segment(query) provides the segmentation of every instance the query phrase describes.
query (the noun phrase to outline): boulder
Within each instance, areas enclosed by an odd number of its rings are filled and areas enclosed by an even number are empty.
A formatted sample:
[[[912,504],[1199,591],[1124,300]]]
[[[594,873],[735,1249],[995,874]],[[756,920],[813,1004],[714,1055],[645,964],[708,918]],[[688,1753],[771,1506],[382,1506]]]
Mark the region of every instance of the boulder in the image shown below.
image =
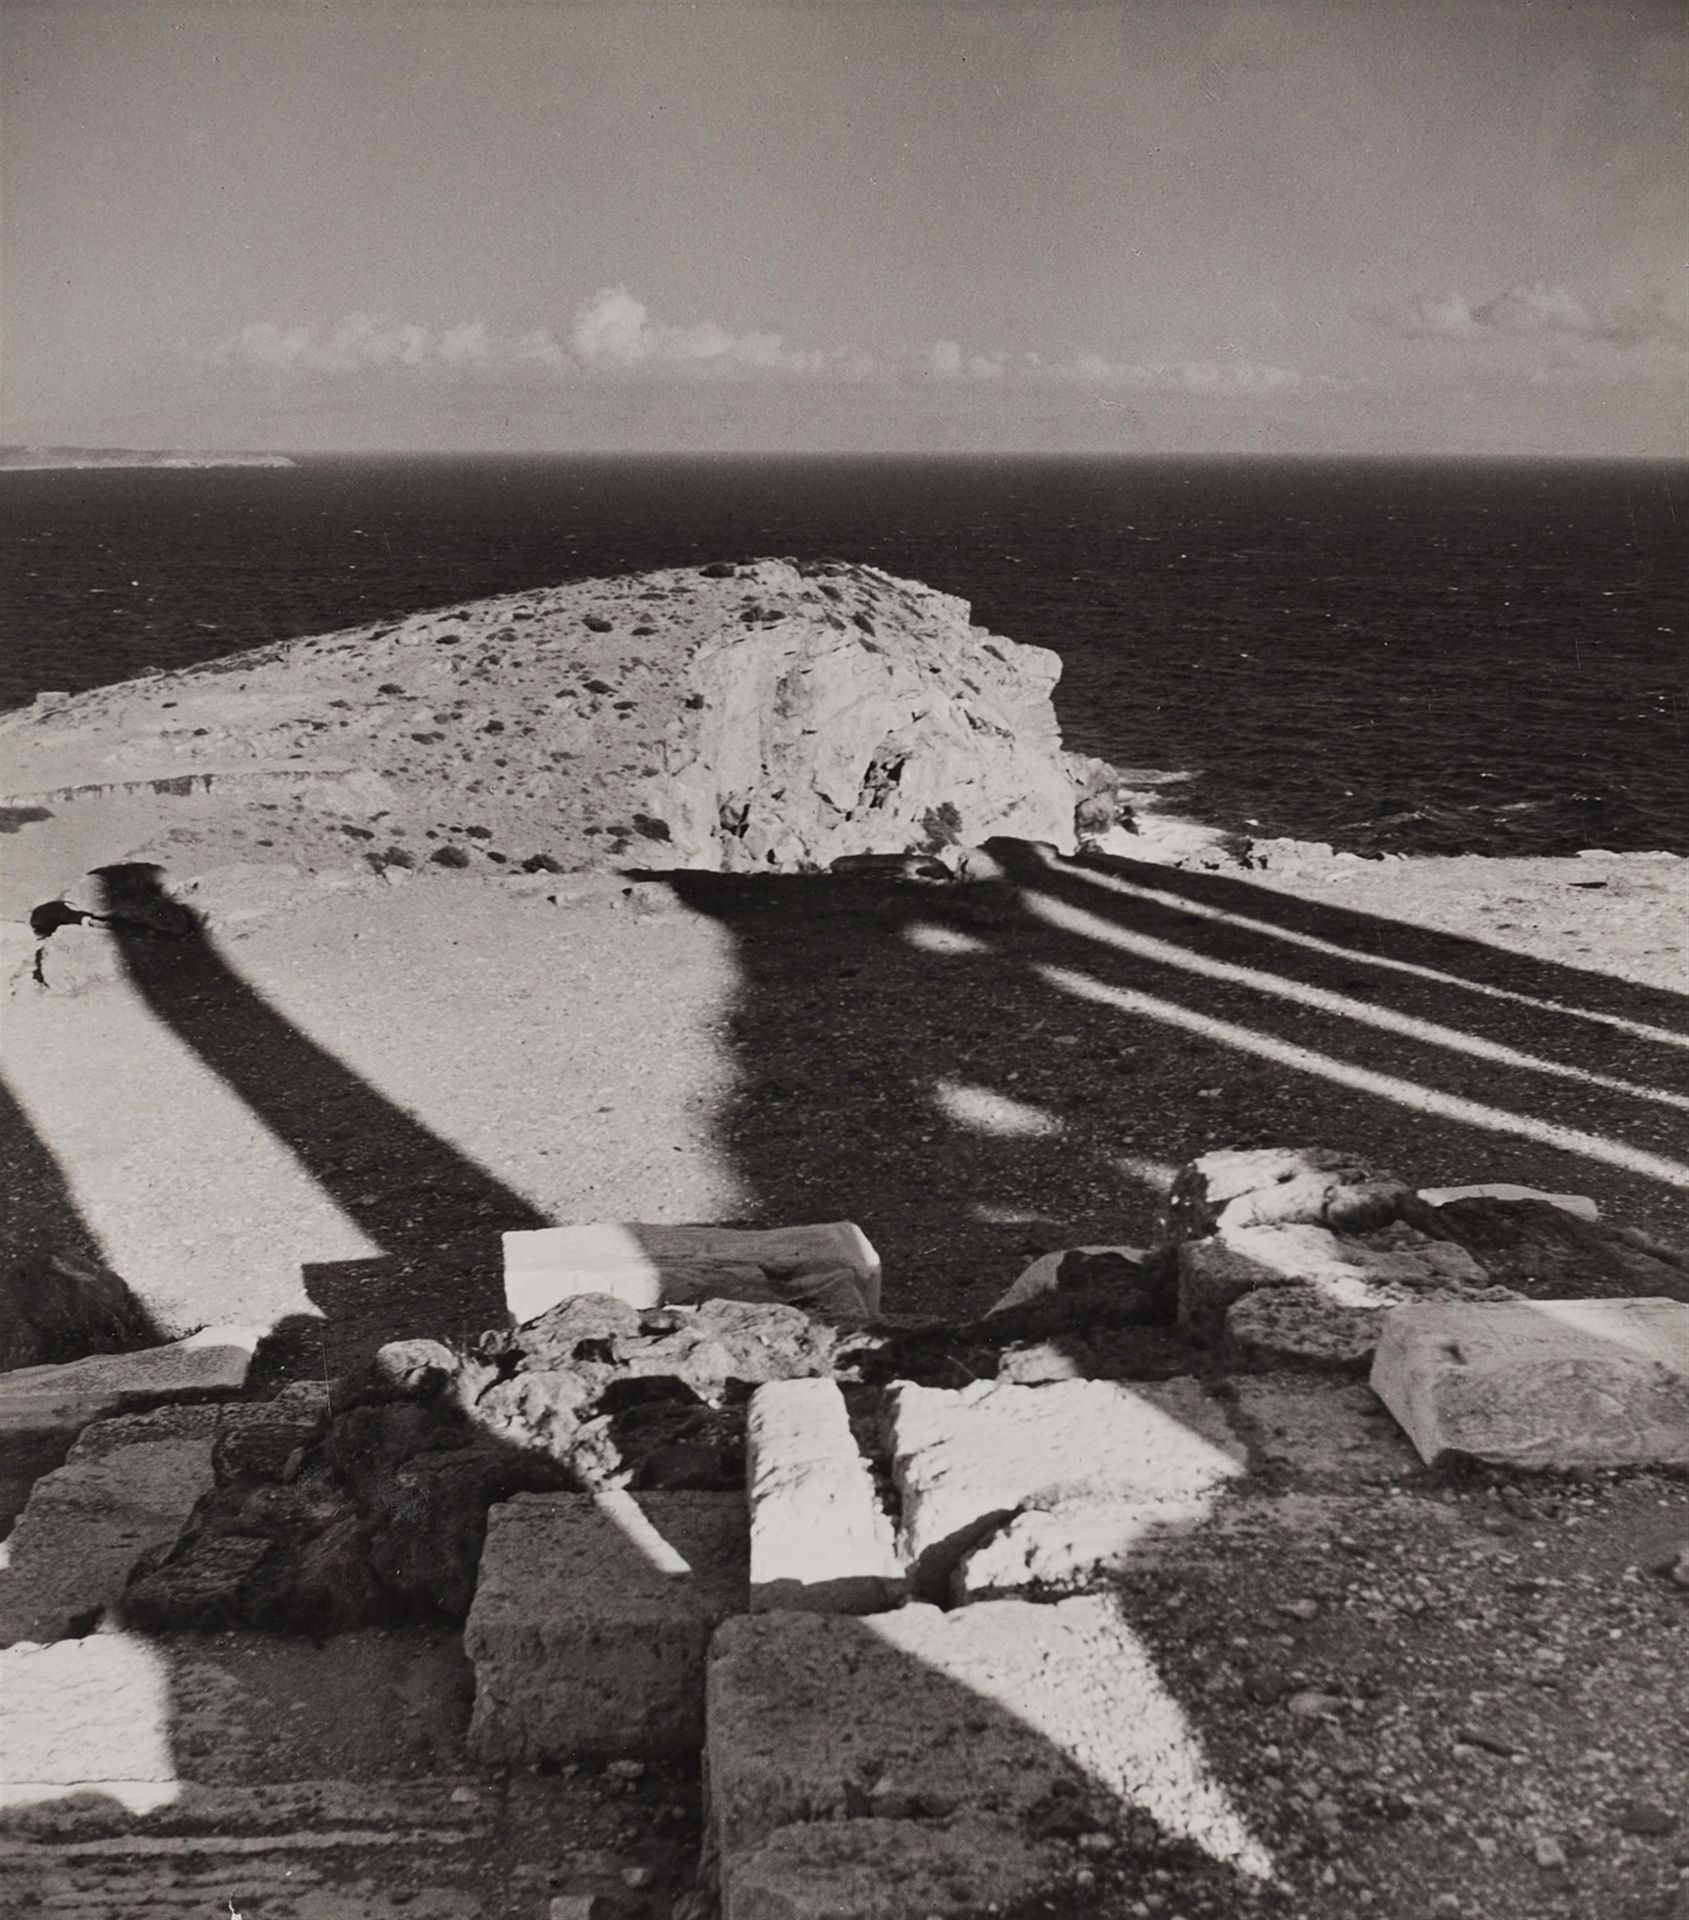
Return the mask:
[[[1205,1338],[1215,1337],[1238,1301],[1261,1290],[1301,1287],[1333,1310],[1370,1310],[1409,1299],[1422,1291],[1485,1287],[1489,1276],[1460,1245],[1434,1240],[1401,1223],[1370,1234],[1340,1234],[1307,1222],[1244,1227],[1228,1222],[1219,1234],[1182,1244],[1178,1250],[1178,1306],[1180,1322]]]
[[[1493,1280],[1542,1297],[1603,1294],[1625,1297],[1689,1297],[1689,1276],[1682,1254],[1630,1229],[1582,1217],[1545,1198],[1503,1198],[1473,1195],[1445,1201],[1433,1213],[1437,1236],[1468,1249]]]
[[[0,1278],[0,1371],[76,1361],[97,1354],[124,1353],[159,1343],[159,1335],[147,1311],[120,1276],[87,1254],[68,1247],[39,1251],[13,1263]]]
[[[1568,1470],[1631,1466],[1689,1467],[1689,1305],[1666,1299],[1539,1300],[1494,1304],[1438,1302],[1406,1308],[1388,1318],[1373,1365],[1371,1383],[1429,1465],[1457,1454],[1512,1468]]]
[[[641,1309],[719,1299],[790,1304],[824,1317],[869,1318],[878,1310],[881,1272],[878,1255],[860,1229],[848,1221],[823,1225],[760,1230],[699,1226],[589,1224],[505,1232],[503,1237],[506,1303],[516,1322],[527,1323],[573,1295],[608,1294]]]
[[[1367,1232],[1401,1219],[1425,1229],[1432,1211],[1406,1184],[1353,1155],[1333,1149],[1311,1146],[1213,1151],[1187,1164],[1175,1178],[1164,1213],[1167,1238],[1176,1241],[1196,1239],[1230,1228],[1308,1223],[1343,1232]]]

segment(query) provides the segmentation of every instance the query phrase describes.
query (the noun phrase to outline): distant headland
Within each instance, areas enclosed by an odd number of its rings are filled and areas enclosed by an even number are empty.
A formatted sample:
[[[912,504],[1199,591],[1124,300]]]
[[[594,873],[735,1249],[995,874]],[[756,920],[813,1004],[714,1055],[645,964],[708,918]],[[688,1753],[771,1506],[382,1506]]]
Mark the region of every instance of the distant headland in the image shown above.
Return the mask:
[[[293,467],[296,463],[289,456],[273,453],[236,453],[49,446],[0,446],[0,470],[125,468]]]

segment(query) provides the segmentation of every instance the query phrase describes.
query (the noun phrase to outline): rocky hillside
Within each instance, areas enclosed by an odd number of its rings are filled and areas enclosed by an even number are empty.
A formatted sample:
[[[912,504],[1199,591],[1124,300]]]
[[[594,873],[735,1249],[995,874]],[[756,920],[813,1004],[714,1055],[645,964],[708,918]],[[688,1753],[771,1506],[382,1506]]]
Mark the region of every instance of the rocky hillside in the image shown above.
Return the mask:
[[[1007,833],[1071,842],[1073,803],[1050,699],[1060,662],[971,626],[966,603],[864,566],[760,561],[585,582],[296,641],[59,700],[49,696],[0,725],[12,815],[32,821],[104,805],[129,822],[128,846],[102,857],[153,858],[176,874],[231,863],[330,867],[573,870],[627,863],[724,869],[817,868],[846,853],[896,852]]]

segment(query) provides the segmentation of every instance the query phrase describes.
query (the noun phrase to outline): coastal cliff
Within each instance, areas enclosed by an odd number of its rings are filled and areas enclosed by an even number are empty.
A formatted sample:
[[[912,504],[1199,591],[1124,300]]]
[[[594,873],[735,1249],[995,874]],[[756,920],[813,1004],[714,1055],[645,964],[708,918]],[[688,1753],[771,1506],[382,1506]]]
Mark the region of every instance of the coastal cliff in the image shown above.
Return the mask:
[[[767,560],[585,582],[292,642],[69,697],[48,696],[0,723],[11,807],[89,819],[103,808],[124,840],[103,858],[152,858],[163,835],[173,870],[240,863],[405,872],[423,865],[482,871],[568,872],[644,865],[726,871],[818,871],[843,856],[933,850],[1005,834],[1072,846],[1075,799],[1050,698],[1061,667],[1053,653],[994,637],[971,624],[967,603],[868,567]]]

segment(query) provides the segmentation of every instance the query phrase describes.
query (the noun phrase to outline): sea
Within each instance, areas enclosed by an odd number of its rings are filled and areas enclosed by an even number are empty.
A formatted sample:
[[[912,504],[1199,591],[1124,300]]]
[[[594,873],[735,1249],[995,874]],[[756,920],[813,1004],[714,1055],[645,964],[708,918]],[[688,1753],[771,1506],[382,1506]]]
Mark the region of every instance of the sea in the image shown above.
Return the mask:
[[[1689,849],[1689,463],[1349,459],[429,456],[301,458],[293,468],[42,470],[0,472],[0,707],[204,661],[275,641],[596,575],[771,555],[863,561],[968,598],[978,623],[1062,657],[1057,706],[1066,744],[1128,768],[1182,772],[1177,809],[1239,834],[1323,840],[1347,851],[1522,854]]]

